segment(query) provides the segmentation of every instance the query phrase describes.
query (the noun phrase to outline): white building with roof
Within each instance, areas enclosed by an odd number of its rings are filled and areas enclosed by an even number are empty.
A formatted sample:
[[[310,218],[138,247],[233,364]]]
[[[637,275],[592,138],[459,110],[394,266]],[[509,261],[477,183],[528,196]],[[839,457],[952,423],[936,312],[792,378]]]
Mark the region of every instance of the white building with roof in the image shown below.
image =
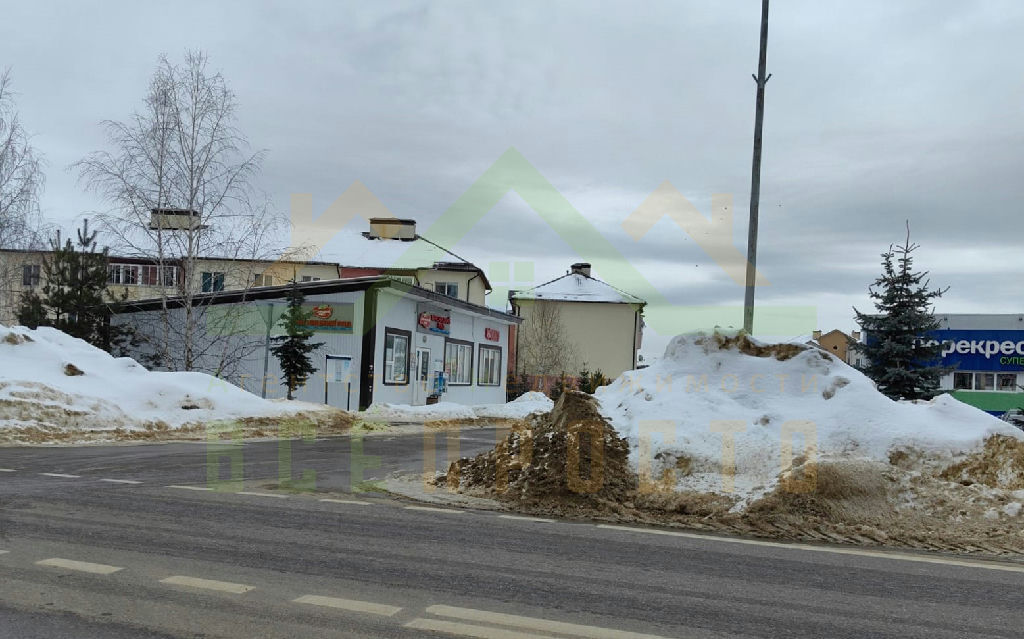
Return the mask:
[[[613,379],[625,371],[637,368],[637,354],[641,346],[644,323],[643,312],[645,301],[592,276],[590,263],[575,263],[567,274],[530,289],[509,291],[512,313],[524,319],[512,347],[515,351],[516,372],[528,374],[557,374],[564,371],[529,370],[530,364],[523,358],[525,345],[521,343],[539,321],[537,317],[551,318],[545,310],[556,309],[564,337],[569,346],[565,366],[575,368],[563,372],[574,375],[584,368],[592,372],[598,371]]]

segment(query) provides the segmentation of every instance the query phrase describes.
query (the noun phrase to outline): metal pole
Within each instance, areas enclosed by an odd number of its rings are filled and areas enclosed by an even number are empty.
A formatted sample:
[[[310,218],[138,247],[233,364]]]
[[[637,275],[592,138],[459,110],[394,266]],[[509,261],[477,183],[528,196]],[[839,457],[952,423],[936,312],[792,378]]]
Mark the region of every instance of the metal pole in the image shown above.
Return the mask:
[[[267,395],[267,382],[269,362],[271,334],[273,319],[273,302],[267,308],[266,330],[264,350],[263,375],[261,393],[261,397],[265,399]]]
[[[771,74],[766,75],[766,60],[769,0],[763,0],[760,35],[760,47],[758,73],[754,78],[757,85],[754,139],[749,216],[745,298],[744,303],[744,331],[748,334],[753,334],[755,278],[756,280],[756,263],[761,164],[764,105],[764,88]]]

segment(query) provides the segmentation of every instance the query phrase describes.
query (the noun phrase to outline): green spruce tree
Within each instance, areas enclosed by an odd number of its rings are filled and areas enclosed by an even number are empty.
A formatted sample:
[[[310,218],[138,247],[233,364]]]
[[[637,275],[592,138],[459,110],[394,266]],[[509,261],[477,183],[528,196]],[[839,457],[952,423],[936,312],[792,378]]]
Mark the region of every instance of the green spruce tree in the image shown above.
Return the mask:
[[[313,336],[313,331],[306,326],[311,314],[303,309],[304,295],[293,278],[288,297],[288,308],[279,321],[279,325],[284,329],[285,335],[275,339],[281,342],[270,349],[278,360],[282,371],[282,385],[287,386],[287,399],[292,401],[294,391],[305,384],[307,380],[316,370],[310,360],[309,354],[320,347],[323,343],[310,343],[309,339]]]
[[[867,342],[854,346],[865,355],[867,362],[864,372],[876,383],[878,390],[893,399],[928,399],[938,394],[940,377],[948,371],[940,366],[942,346],[931,339],[930,333],[940,328],[940,324],[933,314],[933,300],[940,297],[948,289],[932,290],[926,272],[914,272],[912,254],[919,246],[910,242],[910,233],[908,224],[906,244],[889,248],[882,256],[883,272],[868,289],[877,312],[873,314],[862,313],[855,308],[856,319],[866,333]]]

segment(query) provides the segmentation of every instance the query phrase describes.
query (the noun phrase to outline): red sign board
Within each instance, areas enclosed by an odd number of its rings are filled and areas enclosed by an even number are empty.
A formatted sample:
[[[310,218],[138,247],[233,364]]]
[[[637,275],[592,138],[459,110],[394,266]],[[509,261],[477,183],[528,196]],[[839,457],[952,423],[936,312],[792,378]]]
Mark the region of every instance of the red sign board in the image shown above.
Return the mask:
[[[500,333],[497,329],[489,328],[484,328],[484,336],[486,340],[496,342],[500,340]]]

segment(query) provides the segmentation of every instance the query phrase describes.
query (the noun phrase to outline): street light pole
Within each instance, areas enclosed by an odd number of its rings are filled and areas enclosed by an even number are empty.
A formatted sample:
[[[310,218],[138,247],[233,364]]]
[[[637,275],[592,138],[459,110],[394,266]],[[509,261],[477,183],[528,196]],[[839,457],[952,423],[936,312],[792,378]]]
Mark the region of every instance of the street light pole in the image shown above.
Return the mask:
[[[760,33],[760,47],[758,73],[754,78],[757,85],[755,121],[750,200],[744,310],[744,331],[748,334],[753,334],[754,304],[759,203],[764,105],[764,94],[765,86],[771,75],[766,75],[766,60],[769,0],[763,0]]]

